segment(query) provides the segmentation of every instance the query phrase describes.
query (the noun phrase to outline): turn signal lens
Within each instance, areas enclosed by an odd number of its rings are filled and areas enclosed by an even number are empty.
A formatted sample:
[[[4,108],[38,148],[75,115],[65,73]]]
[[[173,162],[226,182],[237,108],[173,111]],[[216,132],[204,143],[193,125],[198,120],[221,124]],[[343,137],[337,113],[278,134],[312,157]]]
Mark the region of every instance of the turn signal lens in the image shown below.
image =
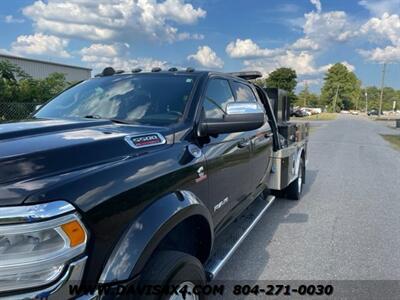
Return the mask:
[[[65,232],[69,239],[70,243],[70,247],[74,247],[85,242],[86,238],[85,232],[78,221],[74,220],[61,226],[62,230]]]

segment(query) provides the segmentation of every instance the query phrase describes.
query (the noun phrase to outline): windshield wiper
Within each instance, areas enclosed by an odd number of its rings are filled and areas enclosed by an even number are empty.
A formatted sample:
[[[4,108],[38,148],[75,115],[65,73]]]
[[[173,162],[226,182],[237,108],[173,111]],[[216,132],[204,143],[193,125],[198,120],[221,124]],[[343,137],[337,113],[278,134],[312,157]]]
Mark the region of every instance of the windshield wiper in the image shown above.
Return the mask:
[[[130,122],[118,119],[110,119],[104,118],[99,115],[88,115],[84,116],[84,118],[93,119],[101,119],[108,120],[114,123],[121,124],[131,124]]]
[[[85,116],[84,117],[84,118],[93,119],[101,119],[103,118],[99,115],[87,115]]]

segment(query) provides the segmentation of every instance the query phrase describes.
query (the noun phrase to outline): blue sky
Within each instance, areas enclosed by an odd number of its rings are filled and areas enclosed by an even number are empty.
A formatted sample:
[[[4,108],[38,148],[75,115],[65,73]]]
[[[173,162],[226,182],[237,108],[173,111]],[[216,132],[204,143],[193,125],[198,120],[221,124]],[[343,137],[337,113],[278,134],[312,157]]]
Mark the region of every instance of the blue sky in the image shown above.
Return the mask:
[[[214,69],[224,71],[231,71],[255,69],[267,74],[276,68],[282,66],[295,68],[299,77],[299,89],[306,83],[316,92],[321,88],[324,73],[332,63],[342,62],[355,72],[365,85],[380,85],[382,62],[388,62],[387,85],[400,89],[400,0],[246,0],[198,0],[192,1],[176,0],[41,0],[0,1],[0,51],[16,55],[87,66],[94,68],[94,73],[108,65],[127,70],[137,67],[148,68],[155,66],[167,67],[174,66],[180,67],[193,66],[200,69]]]

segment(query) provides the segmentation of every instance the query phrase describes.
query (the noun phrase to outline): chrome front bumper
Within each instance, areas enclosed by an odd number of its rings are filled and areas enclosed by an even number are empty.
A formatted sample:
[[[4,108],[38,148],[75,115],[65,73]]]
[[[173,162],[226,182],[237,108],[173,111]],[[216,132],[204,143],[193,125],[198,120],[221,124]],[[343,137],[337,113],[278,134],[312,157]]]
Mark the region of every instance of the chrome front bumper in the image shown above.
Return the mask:
[[[84,257],[70,264],[65,274],[55,283],[51,286],[37,291],[28,292],[17,294],[4,296],[0,296],[1,299],[14,300],[30,300],[47,299],[51,300],[56,299],[70,299],[75,297],[78,295],[71,295],[69,285],[76,285],[80,283],[83,275],[84,269],[87,259],[87,257]],[[94,297],[84,299],[96,299],[95,295]]]

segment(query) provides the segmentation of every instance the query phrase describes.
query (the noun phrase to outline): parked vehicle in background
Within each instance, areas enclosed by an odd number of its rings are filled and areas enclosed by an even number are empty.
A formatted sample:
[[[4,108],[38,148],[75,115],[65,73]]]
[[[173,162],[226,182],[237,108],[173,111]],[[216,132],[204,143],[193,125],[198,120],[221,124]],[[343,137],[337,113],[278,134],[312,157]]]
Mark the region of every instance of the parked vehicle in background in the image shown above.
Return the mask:
[[[311,108],[309,109],[310,111],[313,115],[317,114],[321,114],[322,113],[322,109],[320,108]]]
[[[368,111],[367,115],[370,116],[378,116],[379,115],[379,111],[377,109],[373,109],[369,111]]]
[[[290,116],[295,117],[301,117],[310,116],[311,114],[311,113],[302,108],[296,108],[292,110]]]

